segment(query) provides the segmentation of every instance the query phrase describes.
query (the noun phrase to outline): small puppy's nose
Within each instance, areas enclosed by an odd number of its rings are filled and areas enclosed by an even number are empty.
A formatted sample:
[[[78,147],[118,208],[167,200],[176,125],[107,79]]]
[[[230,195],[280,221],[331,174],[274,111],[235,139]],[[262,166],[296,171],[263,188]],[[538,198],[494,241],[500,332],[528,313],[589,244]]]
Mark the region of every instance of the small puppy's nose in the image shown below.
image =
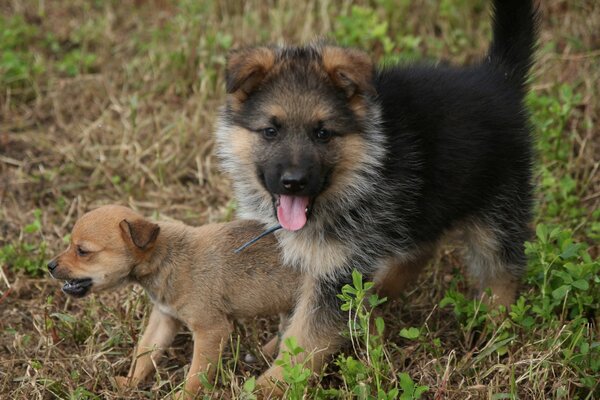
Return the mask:
[[[51,260],[47,265],[49,272],[53,272],[56,268],[58,265],[57,261],[55,260]]]
[[[288,191],[292,193],[298,192],[302,190],[306,187],[307,183],[307,179],[306,174],[302,171],[294,170],[284,172],[281,178],[281,183],[284,188]]]

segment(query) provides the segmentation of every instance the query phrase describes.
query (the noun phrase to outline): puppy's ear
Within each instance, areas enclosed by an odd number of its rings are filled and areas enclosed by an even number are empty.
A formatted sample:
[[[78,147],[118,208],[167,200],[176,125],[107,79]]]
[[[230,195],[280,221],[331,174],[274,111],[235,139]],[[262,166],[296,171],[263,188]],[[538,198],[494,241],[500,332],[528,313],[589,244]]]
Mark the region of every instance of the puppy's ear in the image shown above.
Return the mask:
[[[142,250],[146,250],[152,246],[156,240],[160,230],[160,227],[156,224],[143,219],[130,220],[124,219],[119,224],[121,230],[124,238],[127,242]]]
[[[373,76],[373,65],[369,56],[363,52],[358,50],[329,46],[325,46],[322,52],[322,59],[323,67],[334,84],[344,90],[348,98],[361,94],[375,94],[375,90],[372,82]]]
[[[260,84],[264,79],[267,74],[273,67],[275,63],[275,55],[273,50],[266,47],[258,47],[254,48],[236,50],[229,53],[226,71],[226,87],[227,93],[232,94],[240,101],[244,101]]]

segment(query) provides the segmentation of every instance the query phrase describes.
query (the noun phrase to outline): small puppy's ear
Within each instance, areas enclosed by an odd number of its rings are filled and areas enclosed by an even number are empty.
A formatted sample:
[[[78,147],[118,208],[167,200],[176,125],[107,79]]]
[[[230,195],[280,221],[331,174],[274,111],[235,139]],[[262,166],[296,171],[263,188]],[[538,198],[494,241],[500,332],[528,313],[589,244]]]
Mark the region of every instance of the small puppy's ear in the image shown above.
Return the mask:
[[[119,224],[123,235],[126,241],[129,242],[141,250],[145,250],[152,246],[156,240],[160,230],[160,227],[156,224],[142,219],[138,219],[131,221],[124,219]]]
[[[244,101],[260,84],[271,69],[275,63],[275,54],[273,50],[266,47],[257,47],[232,51],[229,53],[226,71],[226,89],[227,93],[232,94],[240,101]]]
[[[325,46],[322,52],[322,59],[323,67],[335,85],[341,88],[345,91],[348,98],[351,98],[359,94],[375,94],[375,89],[372,82],[373,76],[373,65],[369,56],[363,52],[358,50],[329,46]]]

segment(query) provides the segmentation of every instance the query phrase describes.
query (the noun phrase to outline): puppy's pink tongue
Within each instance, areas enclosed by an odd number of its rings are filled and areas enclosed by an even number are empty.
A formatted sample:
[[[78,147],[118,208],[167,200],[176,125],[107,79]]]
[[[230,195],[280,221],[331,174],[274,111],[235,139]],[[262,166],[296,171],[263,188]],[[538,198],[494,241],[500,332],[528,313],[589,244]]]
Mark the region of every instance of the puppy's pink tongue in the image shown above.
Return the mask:
[[[309,202],[309,198],[297,196],[281,195],[277,209],[277,216],[280,223],[285,230],[294,231],[301,229],[307,222],[306,212]]]

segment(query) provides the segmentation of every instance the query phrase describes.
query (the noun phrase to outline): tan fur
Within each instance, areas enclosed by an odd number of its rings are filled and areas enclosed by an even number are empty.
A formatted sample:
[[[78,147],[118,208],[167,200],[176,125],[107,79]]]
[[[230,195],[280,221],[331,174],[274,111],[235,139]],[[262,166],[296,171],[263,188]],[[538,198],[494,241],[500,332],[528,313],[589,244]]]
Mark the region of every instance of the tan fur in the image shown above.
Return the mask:
[[[288,327],[281,341],[279,353],[287,350],[285,343],[286,339],[290,337],[296,338],[299,346],[307,351],[293,357],[294,364],[303,364],[312,371],[317,371],[322,368],[327,358],[337,351],[344,340],[337,330],[328,325],[317,328],[306,328],[313,324],[311,317],[313,312],[311,298],[315,292],[315,281],[313,277],[305,275],[302,283],[301,294]],[[274,364],[257,380],[257,385],[265,397],[281,397],[284,392],[278,383],[283,382],[283,369],[280,365]]]
[[[259,85],[275,64],[275,55],[272,49],[264,47],[257,47],[259,48],[248,49],[230,53],[227,66],[227,69],[229,73],[227,85],[227,91],[232,94],[239,102],[243,102],[254,88]]]
[[[265,107],[265,113],[275,118],[280,121],[285,120],[287,117],[287,113],[285,109],[285,108],[278,104],[270,104]]]
[[[510,274],[500,257],[500,246],[497,234],[493,229],[486,224],[479,221],[474,221],[464,226],[465,236],[465,240],[467,244],[466,255],[468,270],[469,274],[476,284],[481,293],[487,288],[491,289],[492,294],[492,298],[485,300],[493,304],[503,305],[507,307],[514,302],[519,286],[517,278]]]
[[[409,286],[415,282],[419,275],[432,257],[432,252],[427,251],[412,259],[408,260],[400,260],[392,259],[387,262],[385,267],[378,268],[377,273],[374,278],[375,287],[380,297],[385,297],[389,299],[398,298]]]
[[[334,83],[345,90],[347,95],[350,100],[349,104],[354,113],[362,119],[366,116],[367,109],[360,95],[365,93],[376,94],[372,85],[373,67],[371,59],[366,53],[355,49],[346,49],[338,47],[327,46],[322,49],[322,59],[323,67]]]
[[[326,121],[330,119],[336,115],[334,110],[330,107],[322,103],[318,103],[314,105],[311,118],[314,121]]]
[[[330,185],[321,195],[323,201],[329,201],[336,198],[342,189],[353,185],[356,177],[356,173],[367,160],[369,154],[366,150],[366,144],[364,139],[358,134],[348,134],[343,137],[339,138],[339,142],[332,144],[336,146],[336,154],[338,154],[338,161],[332,176]]]
[[[489,287],[492,293],[492,297],[489,302],[493,305],[502,305],[508,310],[511,304],[515,302],[519,286],[519,280],[509,274],[503,274],[496,277],[493,281],[489,283]]]
[[[231,145],[230,151],[237,156],[240,162],[249,168],[254,168],[254,161],[251,154],[258,143],[257,137],[247,130],[240,127],[236,127],[231,130]]]
[[[354,49],[346,49],[338,47],[327,46],[322,49],[322,59],[323,67],[329,75],[334,83],[347,90],[349,97],[351,97],[358,91],[374,93],[374,89],[372,86],[373,64],[369,56],[364,52]]]
[[[223,345],[231,332],[233,319],[290,312],[294,306],[301,277],[290,269],[281,266],[274,237],[266,237],[239,254],[233,254],[235,249],[262,231],[262,226],[254,222],[242,220],[230,223],[212,224],[196,228],[173,222],[152,223],[131,210],[120,206],[105,206],[86,214],[75,224],[68,249],[55,259],[58,265],[52,273],[56,279],[92,278],[92,292],[115,287],[128,282],[135,282],[142,285],[154,303],[148,325],[137,347],[128,377],[119,377],[116,382],[122,386],[135,386],[152,371],[155,361],[165,347],[169,346],[182,322],[192,331],[194,338],[194,352],[192,362],[181,397],[196,395],[200,387],[199,372],[206,372],[212,377]],[[78,245],[91,253],[83,257],[76,255]],[[266,350],[272,356],[275,345],[271,342]]]

